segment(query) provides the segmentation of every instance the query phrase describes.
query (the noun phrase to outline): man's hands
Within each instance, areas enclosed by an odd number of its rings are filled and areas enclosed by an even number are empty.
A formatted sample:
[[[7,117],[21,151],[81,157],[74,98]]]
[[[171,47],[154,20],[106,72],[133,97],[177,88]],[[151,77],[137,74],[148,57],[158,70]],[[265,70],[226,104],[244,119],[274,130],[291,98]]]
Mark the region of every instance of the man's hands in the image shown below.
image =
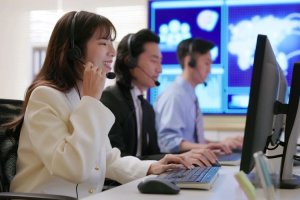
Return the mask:
[[[184,167],[190,169],[194,167],[193,165],[197,165],[202,167],[205,166],[210,166],[216,162],[216,156],[211,150],[207,149],[194,149],[187,152],[180,154],[175,155],[173,154],[169,154],[165,155],[162,159],[156,162],[151,165],[148,171],[148,174],[160,174],[168,170],[173,169],[180,168]]]
[[[243,142],[243,137],[241,136],[235,136],[237,137],[232,137],[226,138],[224,141],[220,142],[228,146],[229,148],[234,149],[238,149],[242,148]]]
[[[193,164],[193,165],[197,165],[201,167],[206,166],[210,166],[215,163],[216,163],[217,159],[217,158],[214,152],[208,149],[193,149],[189,151],[184,153],[179,154],[179,156],[183,157],[183,159],[187,160]]]
[[[168,170],[173,169],[185,167],[189,169],[193,168],[193,166],[191,162],[187,161],[179,155],[168,154],[163,157],[163,158],[156,162],[151,165],[148,171],[148,174],[160,174]]]

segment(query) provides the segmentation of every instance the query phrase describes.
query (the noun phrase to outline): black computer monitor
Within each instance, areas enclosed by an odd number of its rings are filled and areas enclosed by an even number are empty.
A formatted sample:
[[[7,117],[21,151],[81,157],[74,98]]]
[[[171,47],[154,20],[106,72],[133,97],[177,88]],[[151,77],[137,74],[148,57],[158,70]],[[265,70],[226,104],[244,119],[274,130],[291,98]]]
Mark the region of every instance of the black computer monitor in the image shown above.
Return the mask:
[[[258,151],[266,152],[268,146],[276,141],[279,141],[280,134],[283,129],[285,120],[285,116],[287,113],[286,122],[285,139],[282,143],[283,151],[281,162],[280,181],[280,186],[283,188],[294,188],[300,186],[298,177],[292,175],[293,160],[296,149],[296,143],[300,127],[296,126],[294,122],[297,114],[300,90],[299,88],[300,84],[296,82],[295,78],[297,73],[293,71],[293,84],[291,88],[289,104],[285,104],[286,91],[287,87],[287,81],[281,68],[278,64],[271,45],[266,35],[258,35],[257,40],[252,75],[250,95],[245,128],[244,139],[241,162],[240,169],[246,173],[250,173],[254,166],[254,161],[253,154]],[[300,111],[298,116],[300,119]],[[298,77],[300,76],[298,72]]]
[[[280,174],[281,182],[281,188],[300,188],[300,177],[292,174],[293,170],[294,158],[297,148],[297,141],[299,136],[300,130],[300,100],[299,102],[300,96],[300,63],[295,63],[294,65],[292,77],[291,81],[291,85],[287,113],[285,129],[284,145],[283,154],[281,162]]]
[[[252,75],[250,94],[246,122],[241,162],[240,169],[246,173],[250,173],[254,166],[254,161],[253,154],[258,151],[266,152],[266,149],[273,133],[273,129],[275,125],[274,121],[274,103],[280,100],[284,103],[287,84],[283,72],[277,62],[270,43],[266,35],[258,35],[254,57],[254,61]],[[280,128],[277,124],[277,129]]]

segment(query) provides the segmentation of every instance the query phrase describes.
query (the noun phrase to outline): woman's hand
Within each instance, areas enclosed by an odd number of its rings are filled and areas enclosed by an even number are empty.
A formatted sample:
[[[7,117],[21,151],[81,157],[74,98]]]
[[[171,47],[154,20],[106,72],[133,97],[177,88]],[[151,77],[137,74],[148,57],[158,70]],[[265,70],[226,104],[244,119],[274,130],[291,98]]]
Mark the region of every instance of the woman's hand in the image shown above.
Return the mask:
[[[201,167],[206,166],[211,166],[211,165],[216,163],[217,162],[217,158],[214,152],[208,149],[193,149],[189,151],[178,155],[190,163],[197,165]]]
[[[185,159],[181,156],[179,155],[167,154],[160,160],[150,165],[150,167],[147,174],[160,174],[166,171],[171,169],[175,169],[185,167],[189,169],[193,168],[193,167],[192,163]]]
[[[106,74],[104,70],[100,67],[94,65],[90,62],[88,62],[83,66],[85,67],[83,77],[83,96],[90,96],[95,98],[99,100],[102,94],[104,87],[106,78]]]

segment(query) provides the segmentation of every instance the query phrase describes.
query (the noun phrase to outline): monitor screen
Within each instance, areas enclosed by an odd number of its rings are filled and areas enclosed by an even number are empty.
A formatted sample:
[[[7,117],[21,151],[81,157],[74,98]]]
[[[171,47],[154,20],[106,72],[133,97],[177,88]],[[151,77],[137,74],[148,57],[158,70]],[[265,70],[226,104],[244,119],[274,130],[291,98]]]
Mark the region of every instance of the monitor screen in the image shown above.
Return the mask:
[[[198,96],[201,109],[204,114],[246,114],[249,100],[250,82],[252,73],[256,36],[260,34],[268,35],[270,39],[276,57],[289,83],[291,79],[291,70],[294,62],[300,60],[300,36],[297,32],[300,19],[300,11],[299,13],[300,0],[286,0],[284,1],[274,0],[174,0],[149,0],[149,28],[158,34],[161,39],[160,47],[163,55],[163,70],[159,80],[162,84],[158,87],[150,89],[148,93],[150,103],[155,103],[157,97],[181,72],[181,68],[178,64],[176,56],[176,45],[183,39],[191,37],[199,37],[212,41],[217,46],[212,51],[213,62],[212,66],[211,73],[207,80],[207,86],[200,85],[196,89],[196,95]]]
[[[277,61],[268,37],[265,35],[258,35],[255,49],[251,83],[250,95],[245,128],[243,146],[240,170],[242,170],[246,173],[248,173],[254,168],[254,163],[253,154],[256,152],[261,151],[265,153],[271,137],[273,133],[275,112],[274,110],[276,101],[280,101],[282,103],[286,103],[285,100],[286,95],[284,91],[286,90],[287,86],[286,79],[282,70]],[[283,121],[278,120],[279,125],[283,126]],[[276,127],[282,128],[277,125]]]

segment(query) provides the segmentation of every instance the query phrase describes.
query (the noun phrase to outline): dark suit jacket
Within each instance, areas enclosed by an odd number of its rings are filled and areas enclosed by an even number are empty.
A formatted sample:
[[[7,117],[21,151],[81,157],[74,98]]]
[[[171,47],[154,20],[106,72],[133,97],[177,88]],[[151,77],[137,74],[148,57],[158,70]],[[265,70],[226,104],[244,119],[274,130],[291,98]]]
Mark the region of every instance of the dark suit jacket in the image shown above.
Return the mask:
[[[136,156],[137,150],[137,129],[136,116],[135,109],[132,97],[129,89],[118,83],[115,84],[115,85],[107,87],[102,93],[101,102],[106,106],[112,111],[116,118],[115,122],[109,133],[109,138],[112,146],[120,149],[122,156],[133,155],[131,156]],[[147,129],[149,140],[147,150],[140,158],[143,159],[159,159],[165,154],[161,154],[158,146],[156,129],[155,128],[155,113],[152,106],[146,101],[148,115],[150,115],[150,119],[147,125]]]

